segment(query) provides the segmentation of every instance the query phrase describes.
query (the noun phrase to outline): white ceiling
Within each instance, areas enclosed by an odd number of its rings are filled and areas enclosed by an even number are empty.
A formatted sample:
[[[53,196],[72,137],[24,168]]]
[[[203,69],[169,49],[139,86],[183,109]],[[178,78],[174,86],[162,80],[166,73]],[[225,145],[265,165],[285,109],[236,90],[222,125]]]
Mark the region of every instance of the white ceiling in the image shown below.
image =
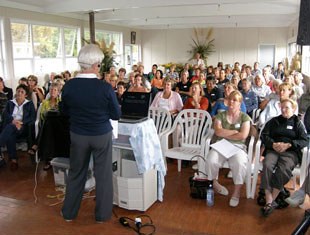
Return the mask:
[[[95,21],[115,25],[133,28],[148,29],[187,28],[200,27],[198,28],[211,27],[217,28],[222,27],[286,27],[292,24],[298,18],[299,10],[300,0],[198,0],[110,0],[25,0],[0,0],[0,6],[10,7],[52,14],[56,14],[88,20],[88,13],[95,10]]]

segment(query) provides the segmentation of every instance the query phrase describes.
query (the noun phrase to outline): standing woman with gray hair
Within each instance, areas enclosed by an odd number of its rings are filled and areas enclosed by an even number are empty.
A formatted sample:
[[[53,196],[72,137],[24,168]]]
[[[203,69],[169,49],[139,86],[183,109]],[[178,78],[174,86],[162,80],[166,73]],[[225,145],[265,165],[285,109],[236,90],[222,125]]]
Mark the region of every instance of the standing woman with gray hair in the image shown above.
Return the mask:
[[[120,119],[120,110],[116,96],[110,84],[103,82],[98,79],[101,62],[104,56],[98,45],[90,44],[81,48],[78,57],[78,62],[81,68],[81,72],[75,78],[68,81],[63,88],[62,96],[62,100],[60,104],[60,110],[69,116],[70,126],[70,138],[71,142],[70,151],[70,166],[66,189],[65,200],[61,212],[64,219],[68,222],[76,218],[78,214],[84,191],[90,159],[92,154],[94,163],[94,172],[96,183],[96,198],[95,219],[98,224],[110,219],[112,214],[113,200],[112,169],[112,127],[109,119],[116,120]]]

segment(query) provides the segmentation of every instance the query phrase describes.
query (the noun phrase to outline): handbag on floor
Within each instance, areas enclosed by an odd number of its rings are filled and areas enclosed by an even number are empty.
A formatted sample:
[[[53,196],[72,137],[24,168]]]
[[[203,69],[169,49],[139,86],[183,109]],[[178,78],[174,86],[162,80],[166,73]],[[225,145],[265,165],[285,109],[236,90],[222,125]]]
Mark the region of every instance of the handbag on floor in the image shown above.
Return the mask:
[[[190,195],[192,198],[199,199],[206,199],[206,191],[211,182],[210,181],[205,179],[201,180],[194,179],[194,177],[192,176],[190,177],[189,178],[190,191]]]

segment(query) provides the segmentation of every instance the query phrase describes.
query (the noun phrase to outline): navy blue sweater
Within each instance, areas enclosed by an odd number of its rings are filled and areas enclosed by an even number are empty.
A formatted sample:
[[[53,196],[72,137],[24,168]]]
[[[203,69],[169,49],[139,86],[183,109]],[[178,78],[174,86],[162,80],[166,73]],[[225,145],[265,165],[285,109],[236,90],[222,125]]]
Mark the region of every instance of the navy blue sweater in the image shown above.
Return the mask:
[[[94,136],[106,134],[113,129],[108,119],[118,120],[121,113],[115,93],[112,88],[111,85],[95,78],[75,78],[68,81],[63,88],[60,106],[60,111],[69,116],[70,124],[70,130],[75,133],[81,135]]]

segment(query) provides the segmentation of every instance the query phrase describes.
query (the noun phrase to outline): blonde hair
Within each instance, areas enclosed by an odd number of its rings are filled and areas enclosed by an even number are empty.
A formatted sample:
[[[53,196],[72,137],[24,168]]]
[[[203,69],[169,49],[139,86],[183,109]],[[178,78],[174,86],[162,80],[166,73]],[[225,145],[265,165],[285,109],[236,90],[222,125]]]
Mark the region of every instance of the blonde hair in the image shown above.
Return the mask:
[[[280,104],[287,102],[291,103],[293,109],[296,110],[297,106],[297,104],[293,99],[287,98],[289,99],[284,99],[280,101],[282,103]]]
[[[241,93],[237,90],[233,91],[229,94],[228,99],[230,100],[234,98],[236,98],[237,101],[241,103],[242,103],[243,99],[243,97]]]
[[[203,96],[205,96],[204,90],[200,82],[196,81],[198,82],[193,82],[191,86],[192,89],[193,86],[197,86],[195,85],[199,86],[201,91],[200,90],[200,95]]]

